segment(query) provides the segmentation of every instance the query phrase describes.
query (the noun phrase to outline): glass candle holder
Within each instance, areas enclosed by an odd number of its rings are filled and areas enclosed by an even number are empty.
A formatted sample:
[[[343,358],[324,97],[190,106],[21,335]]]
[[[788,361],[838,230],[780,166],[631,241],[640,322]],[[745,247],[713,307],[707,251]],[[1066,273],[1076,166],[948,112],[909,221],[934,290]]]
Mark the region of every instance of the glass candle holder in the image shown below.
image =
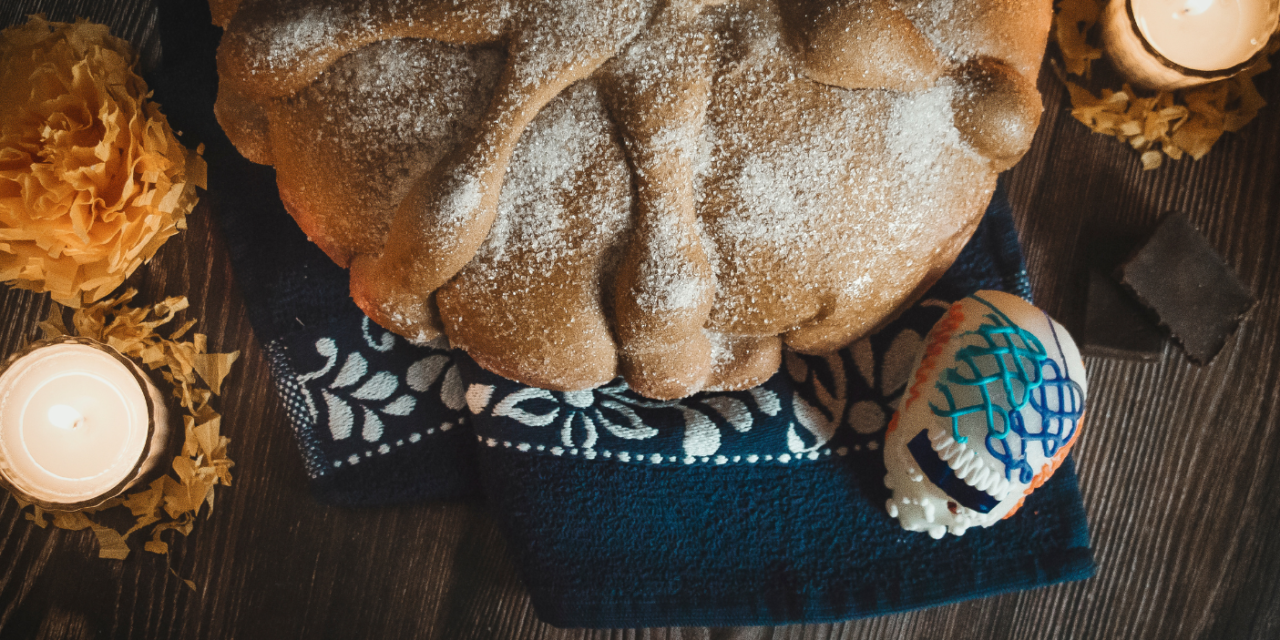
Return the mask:
[[[1101,19],[1103,47],[1119,72],[1137,85],[1150,89],[1169,90],[1185,88],[1231,77],[1255,63],[1276,31],[1280,0],[1110,0]]]
[[[20,499],[54,511],[71,511],[97,506],[134,486],[159,465],[167,452],[171,430],[163,394],[137,364],[102,342],[79,337],[68,336],[34,343],[11,357],[0,369],[0,484]]]

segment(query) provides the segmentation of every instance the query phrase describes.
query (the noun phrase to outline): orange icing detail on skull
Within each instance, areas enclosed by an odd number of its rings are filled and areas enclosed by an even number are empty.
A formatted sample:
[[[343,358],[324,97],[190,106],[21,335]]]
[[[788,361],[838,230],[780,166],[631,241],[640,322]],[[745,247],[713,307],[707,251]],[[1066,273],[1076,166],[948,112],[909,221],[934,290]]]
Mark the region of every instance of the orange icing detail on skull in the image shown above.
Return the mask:
[[[940,355],[956,329],[964,320],[964,315],[958,303],[955,303],[929,333],[923,359],[916,373],[915,379],[908,391],[908,395],[902,406],[902,410],[908,409],[922,394],[921,388],[932,376],[937,367]],[[891,433],[896,428],[899,412],[892,418],[885,434]]]
[[[1080,430],[1084,424],[1084,416],[1082,415],[1076,430],[1070,441],[1059,450],[1048,463],[1044,465],[1039,473],[1034,476],[1031,483],[1025,491],[1024,496],[1003,519],[1007,519],[1019,511],[1023,505],[1025,498],[1045,483],[1053,475],[1063,462],[1078,439]]]

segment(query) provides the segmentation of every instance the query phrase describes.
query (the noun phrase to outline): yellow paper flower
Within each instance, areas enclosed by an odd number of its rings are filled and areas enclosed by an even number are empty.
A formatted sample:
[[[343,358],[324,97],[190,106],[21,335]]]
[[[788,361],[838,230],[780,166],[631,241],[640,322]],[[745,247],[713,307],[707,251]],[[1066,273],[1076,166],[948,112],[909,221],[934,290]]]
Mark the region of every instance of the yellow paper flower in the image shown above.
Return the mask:
[[[196,204],[195,186],[204,187],[204,160],[180,144],[148,92],[145,82],[133,71],[134,56],[126,42],[109,35],[107,27],[82,21],[73,24],[53,23],[34,15],[26,25],[0,31],[0,280],[25,288],[50,292],[55,300],[74,307],[103,298],[153,255],[162,243],[185,226],[185,217]]]

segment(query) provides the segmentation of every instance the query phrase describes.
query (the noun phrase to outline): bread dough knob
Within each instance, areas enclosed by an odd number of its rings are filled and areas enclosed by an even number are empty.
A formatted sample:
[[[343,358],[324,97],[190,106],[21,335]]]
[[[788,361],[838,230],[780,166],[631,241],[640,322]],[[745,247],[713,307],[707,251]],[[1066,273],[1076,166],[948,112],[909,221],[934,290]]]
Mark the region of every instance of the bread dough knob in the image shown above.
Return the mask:
[[[1014,165],[1029,148],[1040,119],[1042,108],[1034,82],[1019,73],[1006,63],[990,58],[977,58],[960,67],[955,74],[957,85],[953,100],[954,122],[963,140],[981,155],[991,160],[993,169],[999,172]]]
[[[806,2],[801,8],[787,13],[787,19],[803,49],[804,66],[809,77],[819,82],[848,89],[886,89],[908,91],[928,89],[943,73],[944,68],[938,53],[926,38],[894,4],[880,0],[838,0],[830,3]]]
[[[265,109],[245,96],[224,85],[219,87],[214,109],[216,119],[235,147],[244,157],[254,163],[269,165],[274,164],[268,115]]]

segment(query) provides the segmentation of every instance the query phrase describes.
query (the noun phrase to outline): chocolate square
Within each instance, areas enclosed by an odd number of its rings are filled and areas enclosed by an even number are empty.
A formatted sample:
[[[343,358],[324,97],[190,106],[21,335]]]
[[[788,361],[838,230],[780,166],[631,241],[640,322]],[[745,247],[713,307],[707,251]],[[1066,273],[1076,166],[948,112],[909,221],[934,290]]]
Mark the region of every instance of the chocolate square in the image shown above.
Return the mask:
[[[1237,328],[1242,317],[1256,302],[1254,296],[1239,280],[1217,252],[1181,212],[1172,212],[1163,219],[1151,237],[1120,269],[1120,281],[1141,303],[1155,312],[1163,326],[1169,328],[1175,340],[1181,344],[1189,357],[1198,364],[1207,364],[1221,350],[1226,340]]]
[[[1090,270],[1083,350],[1085,355],[1148,361],[1158,360],[1162,356],[1166,341],[1166,334],[1150,316],[1150,312],[1144,308],[1110,276],[1099,269],[1095,268]]]

